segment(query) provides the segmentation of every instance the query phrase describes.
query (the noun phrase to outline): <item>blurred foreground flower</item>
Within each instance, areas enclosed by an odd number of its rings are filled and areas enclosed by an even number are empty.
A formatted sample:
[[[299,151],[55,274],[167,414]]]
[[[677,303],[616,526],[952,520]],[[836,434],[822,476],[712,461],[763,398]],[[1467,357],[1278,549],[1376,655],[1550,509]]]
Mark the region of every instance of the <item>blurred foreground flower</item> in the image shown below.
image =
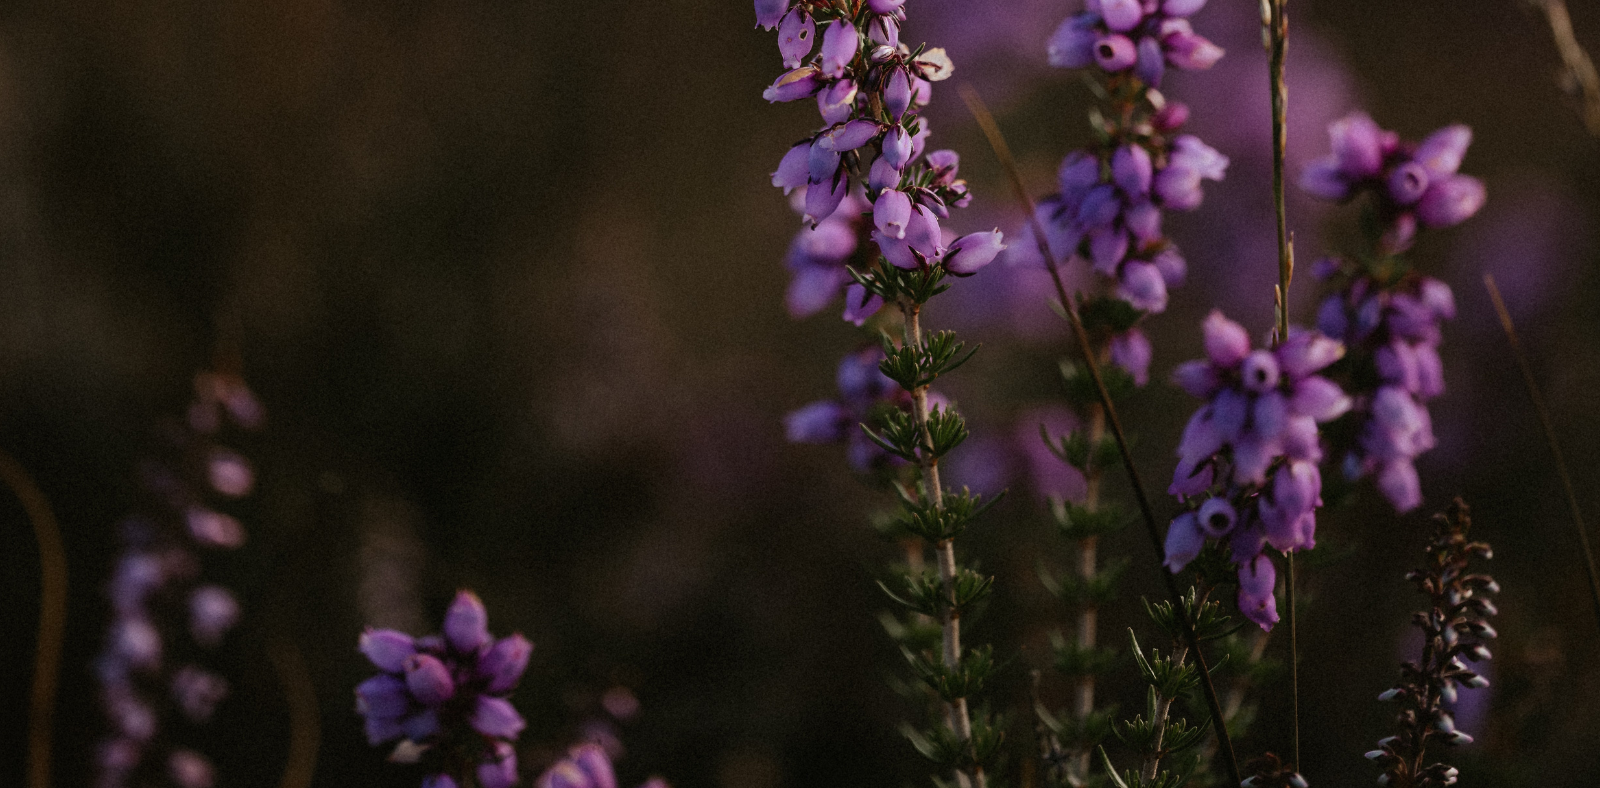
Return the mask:
[[[470,591],[460,591],[445,615],[444,634],[415,638],[395,630],[370,629],[360,637],[359,648],[382,673],[356,686],[357,711],[366,718],[366,733],[371,745],[402,739],[389,758],[396,762],[425,762],[431,771],[422,788],[452,788],[469,784],[469,772],[481,788],[506,788],[518,782],[516,754],[511,744],[526,725],[506,696],[515,688],[526,667],[533,645],[519,634],[493,640],[487,628],[487,613],[481,601]]]

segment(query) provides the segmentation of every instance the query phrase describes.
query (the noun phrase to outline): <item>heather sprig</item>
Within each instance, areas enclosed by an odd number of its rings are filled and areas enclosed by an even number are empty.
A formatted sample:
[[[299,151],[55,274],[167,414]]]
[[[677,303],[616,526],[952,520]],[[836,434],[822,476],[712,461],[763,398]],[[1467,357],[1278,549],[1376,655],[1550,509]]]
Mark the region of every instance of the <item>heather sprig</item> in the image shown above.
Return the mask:
[[[1158,649],[1143,649],[1131,628],[1129,634],[1132,654],[1140,676],[1147,687],[1145,713],[1115,724],[1112,730],[1118,740],[1138,758],[1139,767],[1119,773],[1103,747],[1097,750],[1109,780],[1119,788],[1177,788],[1186,784],[1202,765],[1201,757],[1190,752],[1206,742],[1210,724],[1192,725],[1176,713],[1174,704],[1192,697],[1200,684],[1198,661],[1186,660],[1191,641],[1185,630],[1191,626],[1193,643],[1202,643],[1223,637],[1233,628],[1217,603],[1206,599],[1192,588],[1178,600],[1182,612],[1171,602],[1144,603],[1149,616],[1167,637],[1172,646],[1166,657]]]
[[[206,653],[218,647],[241,616],[240,604],[230,590],[204,579],[204,555],[239,548],[247,537],[242,523],[224,510],[253,491],[256,475],[247,458],[222,443],[224,432],[257,430],[263,423],[263,410],[242,379],[233,374],[203,373],[195,377],[195,395],[185,420],[173,420],[159,426],[157,450],[140,467],[140,485],[149,502],[118,526],[124,546],[106,590],[113,612],[106,643],[94,666],[112,732],[101,744],[97,764],[98,784],[110,788],[163,779],[184,788],[208,788],[216,779],[210,760],[186,744],[194,726],[206,723],[229,692],[229,681],[205,667]]]
[[[365,718],[366,736],[373,746],[400,739],[389,759],[398,762],[421,762],[429,769],[422,788],[454,788],[476,784],[482,788],[508,788],[519,781],[514,743],[526,723],[508,699],[524,672],[533,645],[519,634],[497,639],[489,634],[486,609],[474,593],[460,591],[445,614],[442,635],[415,637],[394,630],[369,628],[359,639],[359,649],[381,673],[356,686],[357,711]]]
[[[889,596],[908,610],[910,621],[891,628],[913,632],[922,616],[940,623],[938,649],[905,648],[912,670],[944,708],[934,726],[908,732],[915,747],[963,786],[983,787],[1002,738],[1002,726],[968,707],[995,667],[990,650],[963,647],[960,620],[989,593],[990,581],[957,564],[953,541],[993,502],[945,486],[939,463],[969,435],[965,421],[953,407],[931,395],[929,386],[972,356],[951,331],[923,332],[923,307],[951,286],[950,278],[970,276],[992,261],[1004,247],[999,231],[984,231],[950,239],[940,223],[971,200],[955,152],[923,150],[930,130],[919,113],[931,97],[931,83],[949,77],[953,67],[941,48],[908,47],[899,39],[905,0],[819,1],[756,0],[757,25],[777,31],[786,72],[764,94],[773,103],[815,97],[825,126],[791,147],[773,174],[773,184],[791,194],[807,225],[791,250],[790,312],[799,316],[818,311],[845,290],[846,318],[861,325],[889,304],[900,314],[900,337],[881,334],[876,376],[859,366],[874,350],[847,358],[840,374],[842,401],[814,403],[786,419],[791,439],[812,442],[843,440],[851,443],[851,462],[859,470],[886,466],[900,476],[893,485],[901,506],[891,531],[919,538],[934,550],[935,572],[923,574],[923,547],[911,550],[908,571]],[[885,378],[899,387],[903,397],[881,385]],[[869,443],[849,431],[854,422]],[[811,55],[820,28],[821,51]]]
[[[1381,129],[1369,116],[1358,112],[1335,121],[1329,129],[1333,152],[1309,166],[1301,177],[1302,188],[1324,199],[1348,201],[1367,194],[1362,223],[1365,247],[1353,256],[1320,260],[1314,273],[1334,286],[1317,313],[1320,330],[1345,342],[1350,355],[1334,372],[1355,399],[1351,415],[1330,431],[1334,457],[1347,480],[1373,477],[1379,489],[1399,512],[1411,511],[1423,502],[1414,459],[1436,444],[1426,403],[1444,392],[1443,368],[1438,352],[1441,322],[1455,316],[1454,296],[1448,284],[1415,271],[1405,256],[1422,229],[1440,229],[1458,224],[1477,212],[1486,198],[1482,181],[1457,172],[1473,135],[1465,125],[1441,128],[1416,145],[1402,141],[1396,133]]]
[[[1195,33],[1187,17],[1203,8],[1205,0],[1089,0],[1084,11],[1063,21],[1049,42],[1048,61],[1056,67],[1084,70],[1101,102],[1089,112],[1095,144],[1067,155],[1058,172],[1058,192],[1038,201],[1027,233],[1045,236],[1015,247],[1015,261],[1054,269],[1059,261],[1082,260],[1096,272],[1095,289],[1079,307],[1096,359],[1114,364],[1103,368],[1109,392],[1122,393],[1147,383],[1153,348],[1140,326],[1146,316],[1166,310],[1169,290],[1185,281],[1187,262],[1161,229],[1162,210],[1194,210],[1202,200],[1202,181],[1222,179],[1229,160],[1193,135],[1179,133],[1190,111],[1184,104],[1168,103],[1158,89],[1169,66],[1184,70],[1208,69],[1224,51]],[[1043,436],[1051,451],[1082,474],[1086,482],[1082,501],[1050,503],[1059,529],[1074,544],[1076,579],[1053,581],[1077,616],[1073,639],[1056,636],[1057,664],[1074,684],[1069,726],[1047,725],[1071,756],[1049,765],[1046,776],[1060,784],[1081,784],[1088,776],[1091,752],[1105,730],[1094,702],[1096,676],[1109,668],[1113,652],[1096,644],[1098,599],[1072,590],[1109,587],[1117,575],[1099,567],[1099,539],[1106,531],[1084,523],[1123,523],[1127,518],[1100,498],[1103,471],[1117,462],[1116,444],[1105,432],[1105,415],[1082,359],[1062,363],[1068,401],[1081,427],[1064,436]]]
[[[1498,612],[1489,597],[1500,589],[1491,576],[1470,570],[1471,560],[1493,558],[1489,544],[1467,539],[1471,524],[1469,507],[1458,497],[1445,513],[1434,515],[1434,535],[1425,551],[1428,557],[1425,566],[1406,575],[1430,601],[1429,608],[1414,614],[1411,620],[1424,637],[1420,658],[1403,664],[1400,682],[1380,695],[1379,700],[1396,702],[1402,708],[1396,716],[1394,734],[1380,741],[1378,749],[1368,752],[1367,757],[1385,767],[1378,784],[1400,788],[1433,788],[1455,784],[1459,772],[1445,763],[1425,764],[1429,742],[1452,746],[1472,742],[1471,734],[1458,730],[1446,705],[1455,702],[1459,688],[1481,689],[1489,682],[1462,661],[1477,662],[1491,658],[1486,642],[1498,635],[1486,619]]]
[[[1286,552],[1314,547],[1315,509],[1321,505],[1321,476],[1317,464],[1323,458],[1317,425],[1344,414],[1351,400],[1332,382],[1318,373],[1343,355],[1342,345],[1314,331],[1295,332],[1273,349],[1252,349],[1246,329],[1214,311],[1203,324],[1207,360],[1186,362],[1174,370],[1174,381],[1194,396],[1208,401],[1189,421],[1178,450],[1179,461],[1169,492],[1184,499],[1185,509],[1169,525],[1165,551],[1168,568],[1175,573],[1195,558],[1209,539],[1227,542],[1232,563],[1238,567],[1240,611],[1266,630],[1278,622],[1274,591],[1276,572],[1265,546]]]

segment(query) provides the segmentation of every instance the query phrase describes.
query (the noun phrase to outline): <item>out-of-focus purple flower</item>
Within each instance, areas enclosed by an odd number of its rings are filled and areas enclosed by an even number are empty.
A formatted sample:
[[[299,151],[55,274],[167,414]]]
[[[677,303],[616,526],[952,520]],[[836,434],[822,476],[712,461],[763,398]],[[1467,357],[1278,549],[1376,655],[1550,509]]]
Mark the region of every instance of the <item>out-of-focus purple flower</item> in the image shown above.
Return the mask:
[[[1279,620],[1274,594],[1276,578],[1275,569],[1269,557],[1264,554],[1258,554],[1247,563],[1240,566],[1239,571],[1240,590],[1239,595],[1239,604],[1241,611],[1264,630],[1270,630]]]
[[[212,788],[215,782],[214,770],[209,760],[197,752],[186,749],[174,750],[168,760],[168,773],[175,784],[181,788]]]
[[[1426,402],[1444,392],[1443,372],[1437,349],[1441,334],[1440,322],[1455,315],[1455,304],[1449,286],[1438,280],[1411,273],[1388,284],[1366,273],[1351,276],[1340,290],[1326,298],[1319,312],[1319,327],[1331,334],[1336,331],[1352,351],[1350,379],[1377,383],[1365,391],[1355,391],[1353,444],[1336,447],[1346,476],[1351,480],[1372,475],[1382,493],[1399,512],[1410,511],[1422,503],[1420,483],[1413,461],[1436,444]]]
[[[1100,37],[1094,44],[1093,55],[1096,63],[1105,71],[1112,72],[1125,70],[1137,63],[1138,53],[1137,46],[1126,36],[1117,34]]]
[[[454,743],[475,742],[480,747],[476,774],[479,785],[511,786],[517,782],[515,754],[509,743],[524,729],[524,721],[504,695],[514,688],[526,666],[531,645],[518,634],[494,641],[487,630],[487,615],[480,600],[469,591],[459,592],[446,614],[443,635],[416,638],[391,630],[369,630],[360,637],[359,648],[381,672],[356,687],[356,709],[365,719],[366,734],[373,745],[400,738],[408,739],[426,762],[435,752],[433,745],[447,738]],[[456,783],[466,775],[450,773],[458,765],[447,763],[435,767],[437,777]]]
[[[1142,386],[1147,384],[1149,366],[1153,356],[1153,348],[1147,336],[1139,328],[1135,327],[1112,336],[1109,345],[1110,357],[1113,363],[1128,373],[1133,379],[1136,385]]]
[[[208,585],[195,589],[190,596],[190,632],[196,642],[205,647],[213,647],[220,643],[223,637],[237,622],[241,613],[240,605],[230,592],[220,586]]]
[[[837,374],[838,399],[811,403],[786,415],[784,424],[790,441],[805,443],[846,443],[851,467],[862,474],[891,461],[891,457],[868,438],[858,425],[870,422],[881,408],[909,408],[911,398],[877,368],[884,355],[879,347],[871,346],[847,355],[840,363]]]
[[[1379,224],[1378,251],[1390,255],[1404,252],[1413,241],[1418,223],[1431,229],[1453,226],[1475,214],[1483,205],[1486,191],[1481,180],[1457,173],[1473,135],[1468,127],[1456,124],[1436,131],[1419,144],[1403,143],[1395,132],[1383,130],[1366,113],[1356,112],[1335,121],[1328,127],[1332,153],[1309,164],[1301,175],[1301,187],[1313,196],[1343,202],[1365,191],[1373,192]]]

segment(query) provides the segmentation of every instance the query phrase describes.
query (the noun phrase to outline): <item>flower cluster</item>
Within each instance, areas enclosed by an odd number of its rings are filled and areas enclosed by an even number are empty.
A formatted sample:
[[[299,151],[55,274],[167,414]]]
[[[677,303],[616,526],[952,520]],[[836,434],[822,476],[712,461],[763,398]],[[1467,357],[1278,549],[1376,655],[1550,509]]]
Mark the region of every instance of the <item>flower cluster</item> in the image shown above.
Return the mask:
[[[511,744],[524,728],[525,722],[507,698],[525,670],[532,646],[520,633],[494,640],[488,631],[486,610],[476,595],[464,590],[457,595],[444,617],[443,634],[416,638],[394,630],[370,629],[359,638],[359,650],[382,672],[356,687],[357,711],[364,716],[367,738],[374,745],[401,738],[392,760],[427,762],[430,773],[423,781],[423,788],[454,788],[467,783],[470,770],[481,788],[507,788],[518,782],[516,753]]]
[[[1381,232],[1377,249],[1384,255],[1397,255],[1410,248],[1419,226],[1438,229],[1453,226],[1474,215],[1484,204],[1486,191],[1480,179],[1457,173],[1473,134],[1466,125],[1452,125],[1436,131],[1419,144],[1403,143],[1396,132],[1381,129],[1367,114],[1356,112],[1329,125],[1332,153],[1310,164],[1302,174],[1301,187],[1309,193],[1328,200],[1346,201],[1368,190],[1375,196],[1374,210]]]
[[[1492,657],[1484,642],[1498,635],[1486,619],[1498,612],[1487,596],[1500,590],[1490,575],[1469,572],[1469,559],[1493,557],[1488,544],[1467,540],[1470,520],[1468,506],[1457,498],[1446,514],[1434,515],[1435,535],[1428,547],[1429,565],[1406,576],[1432,601],[1430,609],[1417,613],[1412,619],[1423,635],[1422,659],[1402,665],[1402,682],[1380,694],[1380,700],[1397,702],[1402,706],[1395,723],[1396,734],[1379,741],[1379,748],[1366,755],[1386,768],[1378,784],[1430,788],[1452,785],[1457,781],[1457,769],[1439,762],[1423,767],[1426,746],[1430,740],[1453,746],[1472,742],[1471,735],[1456,729],[1453,717],[1443,706],[1455,702],[1460,687],[1478,689],[1489,686],[1485,678],[1465,665],[1463,659],[1476,662]]]
[[[537,781],[536,788],[617,788],[618,783],[613,767],[605,750],[599,745],[591,743],[572,747],[567,756],[549,768]],[[664,779],[659,777],[651,777],[639,788],[670,788]]]
[[[1329,130],[1334,152],[1307,167],[1301,185],[1315,195],[1331,199],[1350,199],[1363,191],[1373,194],[1367,226],[1371,253],[1355,260],[1329,259],[1319,262],[1315,273],[1336,286],[1319,307],[1318,326],[1326,334],[1341,339],[1351,351],[1343,370],[1355,401],[1353,424],[1334,432],[1334,447],[1346,478],[1374,477],[1381,491],[1401,513],[1416,508],[1423,501],[1414,459],[1435,445],[1426,402],[1445,391],[1439,349],[1441,321],[1455,317],[1452,290],[1443,282],[1414,272],[1399,255],[1411,247],[1419,228],[1451,227],[1474,214],[1484,204],[1485,188],[1478,179],[1457,173],[1472,135],[1468,127],[1457,125],[1438,130],[1416,146],[1401,142],[1396,133],[1382,130],[1365,114],[1355,113],[1332,123]]]
[[[1183,284],[1187,262],[1162,230],[1162,209],[1191,211],[1202,203],[1202,181],[1223,179],[1229,160],[1197,137],[1180,132],[1190,113],[1187,105],[1166,101],[1156,89],[1167,65],[1190,70],[1209,68],[1224,52],[1194,32],[1186,17],[1202,8],[1205,0],[1090,0],[1087,10],[1064,21],[1050,42],[1050,63],[1069,68],[1097,66],[1105,72],[1104,92],[1112,106],[1094,116],[1097,146],[1068,154],[1058,173],[1059,192],[1039,201],[1036,218],[1047,236],[1045,243],[1053,258],[1085,257],[1106,280],[1114,298],[1124,301],[1141,315],[1165,311],[1169,288]],[[1142,384],[1147,380],[1150,346],[1135,320],[1109,323],[1114,361]],[[1048,265],[1032,250],[1036,243],[1017,246],[1016,262]]]
[[[788,441],[796,443],[845,443],[850,467],[861,474],[898,461],[867,436],[860,424],[876,425],[885,411],[908,411],[912,404],[911,395],[883,374],[879,366],[886,356],[878,347],[870,347],[847,354],[841,361],[837,373],[838,399],[813,402],[785,415],[785,425]]]
[[[780,53],[788,69],[763,95],[773,103],[815,97],[825,126],[789,149],[772,175],[772,183],[792,195],[810,229],[802,231],[790,250],[789,265],[794,277],[789,292],[789,310],[798,317],[819,311],[848,288],[846,318],[861,323],[881,306],[881,301],[850,281],[846,264],[877,261],[864,242],[869,239],[891,264],[910,271],[938,265],[949,274],[968,276],[993,260],[1003,246],[999,232],[987,231],[950,239],[939,222],[950,217],[949,207],[965,207],[971,199],[965,182],[957,177],[959,159],[951,150],[923,153],[930,131],[918,112],[931,98],[931,82],[947,78],[954,68],[942,49],[908,48],[899,39],[904,0],[872,0],[847,6],[813,0],[757,0],[758,26],[778,29]],[[818,24],[824,28],[818,54],[812,56]],[[861,217],[870,210],[870,223]]]
[[[1339,343],[1311,330],[1294,333],[1272,350],[1253,349],[1245,328],[1213,311],[1202,326],[1208,360],[1185,362],[1174,371],[1174,381],[1189,393],[1208,402],[1189,420],[1178,450],[1179,461],[1169,493],[1185,497],[1188,509],[1171,522],[1166,541],[1167,567],[1177,572],[1197,556],[1207,538],[1227,540],[1240,578],[1239,608],[1266,630],[1278,621],[1274,597],[1275,569],[1263,549],[1268,544],[1281,552],[1314,547],[1315,510],[1321,503],[1321,477],[1317,464],[1322,458],[1317,424],[1337,418],[1350,408],[1350,400],[1333,381],[1316,374],[1340,358],[1344,351]]]
[[[1371,388],[1356,393],[1355,410],[1360,422],[1342,457],[1343,472],[1350,479],[1373,476],[1378,488],[1399,512],[1411,511],[1422,503],[1420,482],[1414,463],[1416,457],[1436,445],[1426,402],[1444,392],[1443,368],[1437,349],[1441,336],[1439,323],[1456,315],[1453,294],[1444,282],[1412,273],[1385,287],[1369,276],[1353,275],[1345,286],[1325,299],[1318,316],[1318,328],[1330,336],[1340,337],[1354,350],[1352,363],[1360,361],[1361,371],[1352,373],[1356,380],[1370,381]]]
[[[202,373],[195,378],[195,396],[185,421],[164,424],[158,432],[161,452],[140,466],[140,487],[151,499],[144,512],[127,518],[119,527],[126,551],[119,557],[106,591],[113,610],[105,647],[94,665],[112,732],[99,751],[97,786],[113,788],[153,779],[173,782],[181,788],[209,788],[216,781],[211,761],[193,749],[163,743],[183,736],[182,726],[207,722],[230,691],[227,680],[201,666],[204,653],[219,646],[240,617],[240,604],[228,589],[202,579],[201,552],[236,549],[245,541],[245,530],[238,519],[219,510],[223,503],[244,498],[254,489],[255,473],[247,458],[217,441],[225,427],[254,431],[262,425],[263,409],[241,379],[232,374]],[[186,621],[187,633],[163,631],[162,622]],[[157,738],[163,728],[175,728],[170,735]]]
[[[1200,10],[1207,0],[1087,0],[1085,10],[1062,23],[1051,38],[1048,52],[1051,65],[1066,68],[1083,68],[1093,65],[1111,73],[1131,71],[1150,87],[1159,87],[1167,65],[1183,70],[1202,70],[1210,67],[1225,54],[1222,49],[1194,32],[1187,18]]]

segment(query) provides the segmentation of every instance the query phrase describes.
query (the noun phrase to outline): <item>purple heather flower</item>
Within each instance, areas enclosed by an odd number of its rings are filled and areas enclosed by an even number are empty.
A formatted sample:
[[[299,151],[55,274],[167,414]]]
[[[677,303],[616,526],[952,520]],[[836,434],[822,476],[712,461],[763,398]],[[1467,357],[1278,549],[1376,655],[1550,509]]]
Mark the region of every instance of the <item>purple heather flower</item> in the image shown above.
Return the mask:
[[[173,782],[180,788],[212,788],[215,782],[214,770],[209,760],[199,753],[185,749],[179,749],[172,752],[168,760],[168,772]]]
[[[356,687],[356,709],[365,719],[366,734],[373,745],[404,737],[420,747],[421,758],[429,759],[440,739],[475,742],[480,748],[477,778],[480,785],[512,786],[517,780],[515,755],[509,743],[519,735],[525,724],[505,695],[513,689],[526,666],[531,644],[518,634],[492,641],[482,603],[470,591],[460,591],[445,615],[444,634],[415,638],[390,630],[367,630],[360,639],[359,648],[381,672]],[[436,772],[435,777],[453,781],[439,785],[457,784],[465,775]]]
[[[1113,362],[1129,374],[1137,385],[1142,386],[1148,382],[1148,370],[1153,354],[1153,349],[1147,337],[1139,328],[1135,327],[1111,337],[1109,347],[1110,357]]]
[[[201,546],[233,549],[242,545],[246,537],[242,524],[236,519],[228,515],[198,506],[189,508],[185,515],[185,520],[190,536]]]
[[[460,788],[456,780],[447,774],[438,773],[424,776],[423,780],[421,784],[421,788]]]
[[[897,171],[904,169],[913,156],[913,142],[911,136],[903,127],[895,126],[883,137],[882,152],[884,160]]]
[[[1224,56],[1224,50],[1207,39],[1194,33],[1187,20],[1173,19],[1163,23],[1161,27],[1161,45],[1165,53],[1167,62],[1179,69],[1193,71],[1208,69]]]
[[[195,589],[190,596],[190,632],[195,641],[205,647],[213,647],[220,643],[223,637],[237,622],[241,614],[240,605],[230,592],[220,586],[206,585]]]
[[[788,8],[788,0],[755,0],[754,6],[757,19],[757,27],[770,31],[777,26]]]
[[[1269,557],[1264,554],[1258,554],[1247,563],[1239,567],[1239,604],[1241,611],[1264,630],[1269,630],[1279,621],[1274,594],[1276,578],[1275,569]]]
[[[1161,4],[1162,11],[1170,17],[1189,17],[1204,7],[1206,0],[1165,0]]]
[[[478,651],[491,641],[487,626],[487,612],[481,600],[470,591],[460,591],[447,611],[443,626],[444,634],[453,649],[462,653],[472,653]]]
[[[226,497],[239,498],[249,494],[254,484],[254,473],[248,461],[241,455],[230,450],[219,448],[213,451],[207,463],[207,479],[213,489]]]
[[[819,112],[825,123],[833,124],[845,122],[854,108],[859,91],[855,82],[851,80],[840,80],[817,94]]]
[[[1095,62],[1095,44],[1099,37],[1096,27],[1099,20],[1093,15],[1081,14],[1069,18],[1060,24],[1048,43],[1048,60],[1051,66],[1066,68],[1083,68]]]
[[[763,98],[772,103],[786,102],[811,97],[821,90],[824,84],[818,77],[817,70],[810,66],[804,66],[785,73],[779,77],[763,93]]]
[[[901,9],[906,0],[868,0],[868,6],[874,13],[882,15],[892,14]]]
[[[533,646],[526,638],[519,634],[515,634],[497,640],[492,647],[479,658],[476,672],[487,679],[486,690],[492,693],[510,692],[517,684],[526,668]]]
[[[1138,52],[1136,45],[1126,36],[1117,34],[1103,36],[1096,41],[1093,47],[1094,60],[1102,69],[1111,72],[1126,70],[1137,62]]]
[[[815,25],[809,14],[804,9],[796,8],[785,15],[778,24],[779,46],[785,68],[797,69],[812,50],[815,36]]]
[[[177,670],[172,679],[172,695],[179,708],[192,722],[204,722],[211,717],[216,707],[226,696],[229,690],[228,682],[220,676],[192,665],[187,665]]]
[[[842,77],[846,68],[854,58],[860,47],[859,35],[854,25],[846,19],[839,19],[830,24],[825,32],[821,52],[821,72],[835,79]]]
[[[491,751],[478,766],[475,772],[480,788],[512,788],[519,780],[516,754],[513,747],[505,741],[495,741]]]
[[[1395,255],[1408,249],[1419,225],[1430,228],[1451,227],[1476,213],[1485,201],[1485,188],[1480,180],[1457,173],[1473,134],[1467,126],[1455,125],[1438,130],[1418,145],[1403,143],[1394,132],[1382,130],[1367,114],[1356,112],[1334,121],[1328,129],[1333,152],[1309,165],[1301,175],[1301,188],[1319,198],[1344,201],[1367,189],[1376,195],[1379,219],[1382,224],[1379,252]]]
[[[990,263],[1005,247],[1001,233],[997,230],[967,234],[953,241],[944,260],[945,269],[952,274],[959,276],[969,276]]]
[[[1109,29],[1116,32],[1123,33],[1130,31],[1140,23],[1144,16],[1144,11],[1139,0],[1099,0],[1093,4],[1098,6],[1098,12]]]

